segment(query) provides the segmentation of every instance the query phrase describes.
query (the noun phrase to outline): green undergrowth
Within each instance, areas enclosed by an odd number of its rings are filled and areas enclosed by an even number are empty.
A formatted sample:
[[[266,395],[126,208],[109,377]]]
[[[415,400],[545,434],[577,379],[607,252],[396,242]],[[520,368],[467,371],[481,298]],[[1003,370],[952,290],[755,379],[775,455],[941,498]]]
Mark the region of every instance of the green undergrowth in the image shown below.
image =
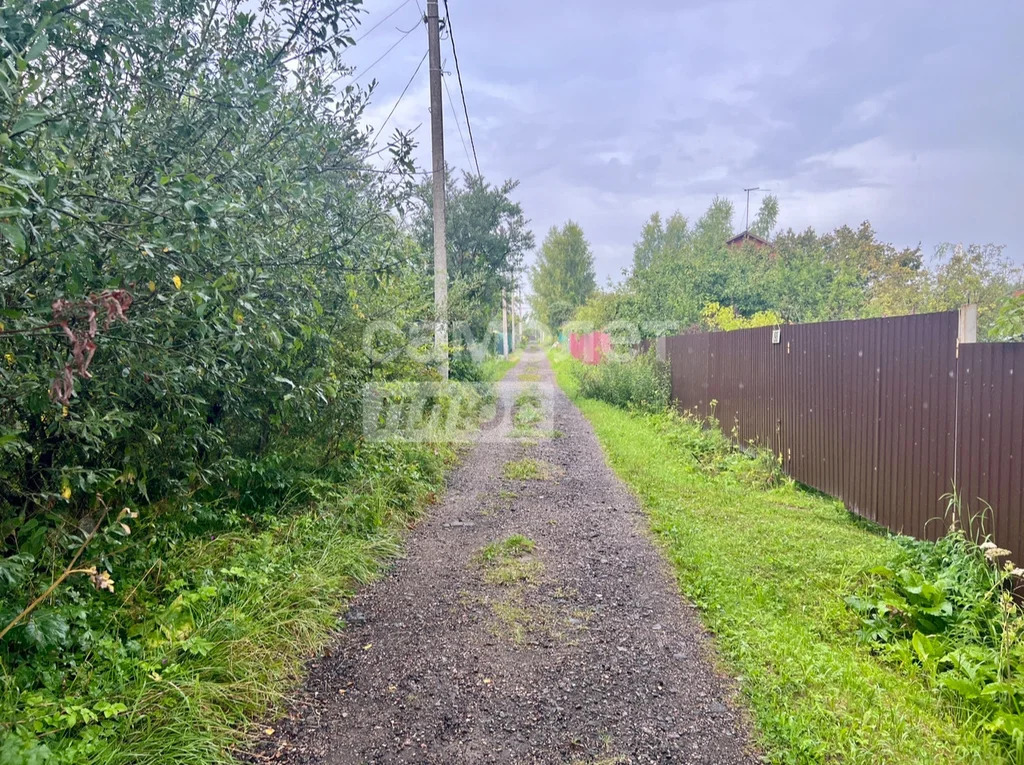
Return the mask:
[[[899,555],[900,542],[848,513],[838,501],[805,490],[780,475],[772,459],[751,459],[731,445],[720,432],[671,413],[639,415],[597,400],[578,397],[579,384],[566,353],[551,353],[558,381],[591,421],[614,470],[633,489],[648,514],[650,526],[674,568],[682,593],[698,607],[703,623],[715,633],[714,644],[724,668],[736,678],[757,729],[757,743],[770,761],[784,763],[825,762],[1007,762],[1000,745],[965,713],[941,697],[917,671],[899,667],[877,655],[858,636],[858,618],[843,599],[862,588],[866,571]]]
[[[497,382],[503,379],[512,368],[516,366],[521,356],[521,352],[517,350],[510,354],[507,359],[497,354],[486,358],[479,365],[482,380],[488,382]]]
[[[652,351],[627,359],[609,358],[596,365],[587,365],[573,359],[572,365],[573,375],[578,381],[580,395],[632,410],[651,412],[663,411],[668,402],[670,393],[670,378],[667,364],[657,359]]]
[[[935,543],[899,537],[900,548],[892,559],[868,572],[863,590],[845,599],[861,620],[860,638],[893,665],[924,676],[932,687],[963,716],[1002,745],[1013,762],[1024,762],[1024,611],[1012,593],[1023,571],[1007,559],[1009,552],[986,540],[980,547],[963,528],[953,524],[947,534]]]
[[[24,626],[11,631],[2,648],[0,762],[38,765],[62,763],[212,763],[232,761],[232,752],[244,751],[256,721],[267,719],[298,678],[305,660],[325,643],[352,588],[375,578],[386,563],[400,552],[400,531],[412,522],[441,485],[444,468],[455,456],[451,448],[424,444],[362,446],[334,466],[291,465],[279,480],[296,482],[289,503],[239,516],[219,507],[187,503],[180,509],[146,508],[131,525],[131,544],[110,554],[117,578],[112,591],[95,589],[84,575],[68,579],[52,601],[38,608]]]

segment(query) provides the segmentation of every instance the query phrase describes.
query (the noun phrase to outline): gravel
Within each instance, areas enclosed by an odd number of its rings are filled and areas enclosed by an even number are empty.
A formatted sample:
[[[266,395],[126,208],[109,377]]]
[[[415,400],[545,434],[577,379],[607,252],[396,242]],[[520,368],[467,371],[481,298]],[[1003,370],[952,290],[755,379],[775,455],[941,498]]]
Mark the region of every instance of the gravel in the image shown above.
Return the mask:
[[[310,663],[307,681],[250,761],[293,763],[732,763],[760,761],[743,714],[736,705],[734,684],[713,668],[708,638],[691,607],[680,598],[672,573],[651,540],[638,503],[610,470],[589,423],[556,386],[545,356],[527,353],[509,378],[528,371],[541,376],[538,389],[553,400],[555,439],[477,443],[452,473],[443,499],[407,538],[407,554],[383,580],[357,594],[330,648]],[[509,584],[484,576],[486,564],[476,557],[482,546],[518,533],[534,540],[532,577]],[[529,456],[557,466],[548,480],[518,481],[501,477],[505,462]]]

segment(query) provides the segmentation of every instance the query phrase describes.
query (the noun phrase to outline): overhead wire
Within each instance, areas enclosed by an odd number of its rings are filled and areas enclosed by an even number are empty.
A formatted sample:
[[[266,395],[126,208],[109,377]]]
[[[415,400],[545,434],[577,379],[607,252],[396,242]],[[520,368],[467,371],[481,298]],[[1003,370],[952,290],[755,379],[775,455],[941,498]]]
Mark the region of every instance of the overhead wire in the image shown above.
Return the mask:
[[[385,58],[418,27],[414,27],[403,33],[399,39],[388,48],[383,54],[362,70],[354,77],[346,83],[346,87],[354,84],[370,71]],[[330,84],[332,85],[344,75],[341,75]]]
[[[442,75],[442,79],[452,113],[453,118],[455,122],[466,157],[468,164],[472,164],[468,149],[458,117],[456,108],[446,80]]]
[[[365,38],[412,1],[413,0],[405,0],[401,4],[394,9],[383,18],[367,30],[352,42],[357,43]]]
[[[482,175],[479,166],[473,133],[467,107],[466,100],[456,47],[453,28],[450,17],[450,12],[448,0],[444,0],[446,19],[446,24],[453,52],[458,82],[462,99],[463,107],[473,155],[474,162],[478,177]]]
[[[429,50],[424,53],[412,75],[402,91],[388,115],[382,123],[370,147],[371,149],[375,146],[381,135],[384,135],[384,129],[394,114],[422,66],[427,57]]]

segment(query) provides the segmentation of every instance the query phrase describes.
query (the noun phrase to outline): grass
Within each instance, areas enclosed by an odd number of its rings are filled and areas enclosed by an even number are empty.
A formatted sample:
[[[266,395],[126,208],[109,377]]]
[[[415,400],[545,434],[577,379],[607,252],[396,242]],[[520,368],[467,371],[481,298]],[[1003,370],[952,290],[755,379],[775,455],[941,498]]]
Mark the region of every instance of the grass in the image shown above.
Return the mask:
[[[671,415],[636,415],[602,402],[580,398],[576,402],[592,423],[613,469],[635,491],[648,515],[650,526],[675,570],[681,592],[698,607],[703,622],[715,633],[714,644],[725,670],[736,676],[757,728],[759,744],[772,762],[796,763],[824,761],[914,763],[1004,761],[997,748],[929,689],[922,678],[884,663],[855,639],[856,621],[843,600],[862,580],[864,571],[894,557],[896,542],[848,513],[838,501],[803,490],[788,480],[773,488],[761,488],[749,479],[750,460],[734,452],[710,465],[704,445],[720,436]],[[551,353],[557,380],[571,397],[578,391],[566,353]]]
[[[520,596],[496,601],[491,604],[491,609],[497,620],[497,625],[493,631],[497,636],[506,638],[516,645],[523,645],[533,626],[534,618],[530,611],[522,604]]]
[[[522,588],[536,585],[543,571],[543,562],[531,556],[535,549],[535,541],[517,533],[499,541],[490,543],[480,550],[476,557],[477,562],[484,568],[484,578],[488,583],[508,588],[507,592],[489,604],[496,620],[495,634],[508,638],[513,644],[520,645],[525,643],[528,634],[546,621],[541,612],[526,605]]]
[[[484,381],[489,382],[497,382],[503,379],[506,375],[518,362],[521,355],[520,351],[516,350],[506,359],[499,355],[488,356],[480,363],[481,373]]]
[[[520,393],[515,400],[513,410],[513,428],[510,435],[514,438],[525,441],[536,441],[543,435],[538,426],[544,416],[540,394],[536,387],[532,387]]]
[[[504,465],[503,474],[506,479],[515,480],[549,480],[553,473],[553,466],[543,461],[531,458],[522,459],[508,462]]]
[[[504,540],[487,544],[476,557],[484,568],[484,579],[492,584],[509,585],[523,583],[532,584],[537,582],[543,570],[543,563],[531,556],[535,546],[534,541],[521,535],[512,535]]]
[[[306,660],[325,646],[353,589],[378,577],[386,563],[401,553],[401,534],[441,487],[444,464],[455,458],[451,448],[415,449],[383,449],[379,460],[362,455],[379,476],[318,487],[319,501],[273,519],[260,531],[246,528],[195,537],[164,549],[160,559],[148,572],[120,566],[117,592],[110,594],[110,622],[120,623],[130,639],[128,650],[119,652],[117,643],[98,642],[61,681],[56,702],[38,694],[20,693],[9,675],[0,676],[0,708],[21,720],[14,733],[35,733],[39,740],[21,745],[11,738],[0,749],[0,763],[147,765],[167,763],[232,763],[233,753],[244,752],[303,674]],[[82,717],[95,703],[95,688],[104,689],[102,700],[125,707],[111,719]],[[135,526],[133,537],[145,538],[144,518]]]

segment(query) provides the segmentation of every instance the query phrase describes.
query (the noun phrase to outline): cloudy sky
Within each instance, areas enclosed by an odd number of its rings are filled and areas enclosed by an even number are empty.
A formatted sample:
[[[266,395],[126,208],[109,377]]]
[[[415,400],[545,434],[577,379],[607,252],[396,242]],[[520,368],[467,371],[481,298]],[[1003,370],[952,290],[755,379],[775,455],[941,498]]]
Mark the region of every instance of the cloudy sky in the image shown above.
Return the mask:
[[[1024,261],[1024,52],[1024,5],[1017,0],[986,0],[981,3],[823,0],[775,2],[713,0],[517,0],[448,0],[481,170],[489,180],[520,179],[518,197],[540,241],[549,227],[570,218],[580,222],[594,250],[601,283],[629,264],[642,223],[654,210],[697,218],[716,194],[736,203],[736,227],[743,228],[743,187],[767,187],[780,199],[780,227],[825,229],[869,219],[882,237],[900,246],[922,244],[928,252],[943,240],[1004,244],[1013,260]],[[347,53],[348,62],[364,70],[397,42],[397,46],[361,77],[380,81],[366,121],[378,126],[389,113],[426,50],[425,28],[402,35],[421,21],[415,0],[365,0],[366,13],[358,36],[399,8]],[[384,131],[416,128],[419,164],[429,168],[428,66],[424,62]],[[470,167],[446,96],[446,154],[456,168]],[[445,69],[465,135],[450,45],[444,41]]]

